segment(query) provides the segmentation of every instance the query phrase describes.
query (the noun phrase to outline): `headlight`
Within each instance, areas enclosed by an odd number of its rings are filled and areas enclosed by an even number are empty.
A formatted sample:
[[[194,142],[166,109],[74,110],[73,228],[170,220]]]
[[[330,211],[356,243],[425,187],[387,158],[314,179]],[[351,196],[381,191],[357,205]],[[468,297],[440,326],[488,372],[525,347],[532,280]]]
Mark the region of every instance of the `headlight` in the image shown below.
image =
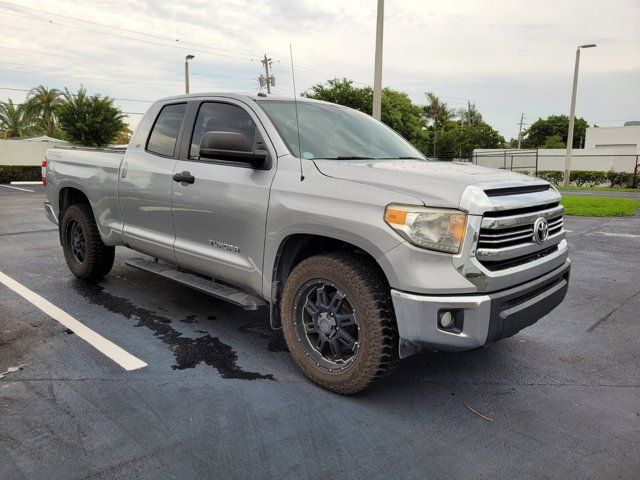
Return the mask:
[[[397,205],[388,205],[385,211],[385,221],[395,230],[407,240],[420,247],[450,253],[459,253],[465,234],[467,222],[467,215],[459,210]]]

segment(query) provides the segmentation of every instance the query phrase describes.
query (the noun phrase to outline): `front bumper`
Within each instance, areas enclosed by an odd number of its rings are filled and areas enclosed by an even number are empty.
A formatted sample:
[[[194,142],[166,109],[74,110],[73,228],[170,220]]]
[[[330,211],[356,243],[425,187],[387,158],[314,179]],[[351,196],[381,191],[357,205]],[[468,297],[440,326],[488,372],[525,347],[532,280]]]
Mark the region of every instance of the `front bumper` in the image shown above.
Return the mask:
[[[469,350],[515,334],[522,329],[532,324],[550,312],[561,303],[567,293],[571,261],[567,259],[563,265],[540,277],[520,285],[493,293],[477,295],[433,296],[414,294],[392,289],[391,293],[400,337],[400,357],[404,358],[424,348],[453,351]],[[448,330],[440,327],[437,320],[443,311],[452,311],[456,320],[454,328]]]

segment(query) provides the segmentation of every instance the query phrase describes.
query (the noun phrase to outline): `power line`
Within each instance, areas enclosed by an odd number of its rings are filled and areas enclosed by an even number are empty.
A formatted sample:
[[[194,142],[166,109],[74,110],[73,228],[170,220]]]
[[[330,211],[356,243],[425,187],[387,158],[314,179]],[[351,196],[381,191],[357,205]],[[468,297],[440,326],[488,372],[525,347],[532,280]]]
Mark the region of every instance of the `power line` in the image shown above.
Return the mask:
[[[139,64],[120,62],[92,59],[85,56],[75,56],[37,50],[22,49],[7,47],[2,47],[3,50],[10,50],[22,53],[26,52],[41,55],[53,56],[77,60],[81,60],[84,62],[90,62],[94,63],[115,65],[119,67],[140,68],[144,68],[145,71],[152,70],[179,74],[183,73],[179,69],[172,68],[150,67],[146,64]],[[215,75],[196,72],[191,75],[210,77],[211,78],[228,78],[232,79],[241,77],[229,75]]]
[[[178,42],[182,45],[191,45],[219,51],[252,57],[256,57],[260,54],[255,54],[224,49],[191,42],[184,42],[179,39],[174,39],[122,27],[115,26],[89,20],[82,19],[75,17],[68,16],[52,12],[3,1],[0,1],[0,4],[6,5],[17,8],[34,11],[42,14],[51,15],[69,20],[95,25],[101,26],[148,37],[173,42]]]
[[[121,62],[111,62],[102,59],[98,60],[85,56],[71,55],[65,55],[58,53],[48,52],[40,50],[31,50],[19,48],[2,47],[2,50],[11,50],[22,53],[34,53],[37,55],[44,55],[56,57],[67,58],[74,60],[81,60],[84,62],[89,62],[103,64],[115,65],[119,67],[144,68],[146,72],[155,70],[157,71],[173,73],[177,75],[182,75],[182,73],[172,68],[152,67],[145,65]],[[208,73],[192,72],[191,75],[212,78],[223,78],[236,79],[241,77],[234,75],[213,75]],[[37,67],[42,67],[42,65],[37,65]],[[2,62],[6,64],[11,62]],[[64,67],[55,67],[59,69]]]
[[[164,47],[177,49],[185,51],[186,47],[161,43],[109,32],[86,28],[80,26],[61,23],[56,21],[43,19],[25,15],[5,11],[1,11],[0,14],[9,15],[35,21],[37,21],[52,25],[81,30],[96,34],[100,34],[124,39],[131,40]],[[188,50],[207,55],[215,55],[230,58],[238,59],[246,61],[253,61],[253,59],[249,57],[245,57],[195,49],[192,48]]]
[[[249,82],[248,78],[242,77],[221,76],[220,78],[224,78],[226,80],[215,80],[216,84],[236,83]],[[83,67],[77,68],[72,67],[68,68],[64,67],[54,67],[52,68],[61,69],[67,71],[77,71],[81,74],[85,73],[90,75],[94,74],[102,75],[102,72],[97,72],[87,71],[87,69]],[[43,65],[26,64],[22,63],[0,61],[0,64],[7,64],[13,66],[22,66],[38,68],[47,67]],[[138,75],[118,74],[119,77],[123,77],[144,79],[148,79],[150,75]],[[155,78],[158,80],[174,83],[182,83],[182,80],[174,80],[170,78]],[[192,76],[200,76],[209,77],[209,75],[197,73],[193,73]],[[42,74],[45,75],[51,74],[48,72]],[[217,78],[217,76],[210,76],[213,78]]]
[[[120,35],[115,33],[86,28],[76,25],[72,25],[59,22],[6,11],[0,11],[0,14],[4,14],[41,22],[51,25],[75,29],[130,40],[171,48],[185,50],[181,45],[193,45],[210,50],[215,48],[191,42],[183,42],[179,45],[175,45],[160,43],[128,36]],[[80,22],[84,22],[98,25],[110,28],[132,32],[136,34],[172,41],[174,40],[120,27],[88,21],[44,11],[28,7],[22,7],[26,9],[32,10],[51,15],[58,16]],[[246,56],[230,55],[216,52],[191,49],[191,51],[200,53],[220,56],[254,62],[253,54],[234,52]],[[296,69],[305,73],[320,76],[326,79],[338,78],[338,75],[332,74],[301,65],[296,65]],[[362,85],[370,85],[369,83],[356,80],[352,80],[354,83]],[[21,7],[17,5],[0,1],[1,4]],[[290,63],[277,61],[283,65],[291,67]],[[222,51],[228,51],[223,49],[215,49]]]
[[[123,98],[113,97],[109,96],[110,99],[121,101],[141,102],[146,103],[153,103],[156,101],[154,100],[149,100],[133,99]],[[0,87],[0,90],[18,91],[25,92],[29,92],[32,90],[30,89],[25,89],[9,87]]]
[[[182,82],[178,81],[170,81],[173,83],[160,83],[140,82],[128,80],[121,80],[97,78],[85,77],[52,73],[48,72],[33,72],[11,69],[0,69],[0,71],[17,73],[20,74],[46,76],[65,78],[106,83],[129,84],[151,86],[168,86],[173,87]],[[234,82],[234,84],[239,86],[244,83],[248,84],[251,82],[247,81],[245,82]]]

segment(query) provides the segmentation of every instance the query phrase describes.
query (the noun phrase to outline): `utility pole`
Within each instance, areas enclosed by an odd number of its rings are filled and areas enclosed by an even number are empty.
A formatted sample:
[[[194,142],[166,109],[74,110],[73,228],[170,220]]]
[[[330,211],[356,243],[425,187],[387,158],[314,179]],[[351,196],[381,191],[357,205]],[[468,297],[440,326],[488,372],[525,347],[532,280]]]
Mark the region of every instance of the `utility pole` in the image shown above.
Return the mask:
[[[265,70],[265,74],[260,76],[258,80],[261,87],[266,86],[269,94],[271,93],[271,87],[274,86],[275,88],[275,76],[270,75],[269,68],[271,65],[272,60],[265,54],[263,60],[260,61],[264,66]]]
[[[185,94],[189,94],[189,63],[188,65],[189,60],[193,59],[195,55],[186,55],[185,58]]]
[[[468,116],[467,123],[469,127],[471,124],[471,107],[469,99],[468,101]]]
[[[384,0],[378,0],[377,9],[376,41],[375,48],[375,56],[373,100],[372,114],[375,119],[381,120],[381,102],[382,68],[383,38],[384,12]]]
[[[563,184],[568,187],[570,180],[573,139],[575,119],[575,112],[577,89],[580,56],[581,49],[596,47],[596,44],[585,44],[577,47],[575,60],[573,84],[571,101],[569,122],[567,140],[567,144]]]
[[[520,121],[518,125],[519,125],[518,141],[517,148],[520,149],[521,149],[522,132],[522,128],[524,124],[524,112],[523,114],[522,112]]]

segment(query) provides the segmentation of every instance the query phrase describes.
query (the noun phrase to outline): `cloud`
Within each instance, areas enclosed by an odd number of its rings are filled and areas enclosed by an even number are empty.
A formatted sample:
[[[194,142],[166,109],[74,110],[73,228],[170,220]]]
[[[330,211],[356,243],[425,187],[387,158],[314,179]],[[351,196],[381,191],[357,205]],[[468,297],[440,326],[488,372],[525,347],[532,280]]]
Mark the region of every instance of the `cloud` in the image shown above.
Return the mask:
[[[376,4],[374,0],[215,0],[184,0],[180,2],[124,0],[85,2],[66,0],[11,0],[25,9],[0,2],[0,28],[4,35],[0,87],[27,88],[39,84],[76,89],[83,83],[89,90],[125,99],[149,100],[182,92],[184,55],[193,53],[191,91],[221,90],[255,92],[264,52],[273,59],[273,71],[278,79],[277,93],[292,95],[289,62],[289,45],[293,43],[298,91],[337,75],[370,84],[373,74]],[[596,42],[599,48],[585,52],[581,66],[578,108],[588,120],[635,119],[640,111],[640,95],[636,86],[640,70],[640,28],[640,2],[628,0],[577,0],[532,2],[459,0],[430,5],[420,0],[386,0],[383,85],[407,91],[416,102],[424,102],[424,91],[434,91],[456,107],[475,101],[483,116],[508,137],[516,135],[520,111],[530,118],[567,112],[576,44]],[[146,103],[117,100],[126,112],[144,111]],[[16,91],[0,90],[0,99],[21,99]],[[119,27],[109,28],[86,21]],[[132,125],[139,116],[131,115]]]

